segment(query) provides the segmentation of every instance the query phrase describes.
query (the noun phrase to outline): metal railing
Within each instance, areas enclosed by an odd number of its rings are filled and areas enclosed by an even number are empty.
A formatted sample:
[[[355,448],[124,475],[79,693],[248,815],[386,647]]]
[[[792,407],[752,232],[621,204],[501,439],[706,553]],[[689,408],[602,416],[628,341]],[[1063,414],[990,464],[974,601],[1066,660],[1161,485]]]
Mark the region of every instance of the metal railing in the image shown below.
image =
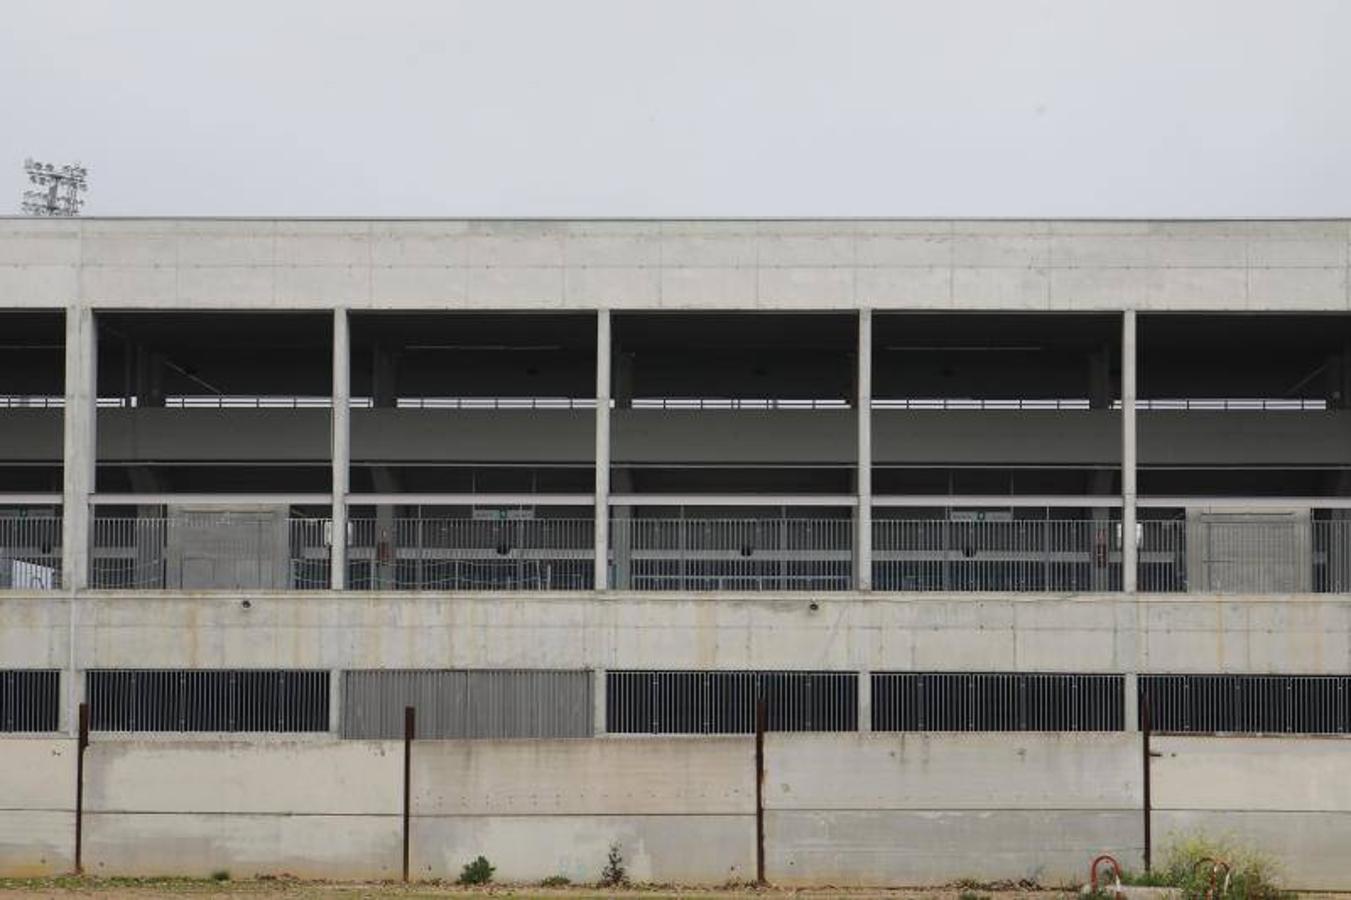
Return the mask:
[[[881,519],[873,521],[873,586],[874,590],[913,591],[1105,591],[1121,589],[1119,523],[1106,519],[953,520],[941,519]]]
[[[850,518],[653,518],[620,516],[611,519],[611,583],[615,588],[650,591],[806,591],[847,590],[852,586],[853,524]]]
[[[1151,726],[1159,732],[1192,733],[1300,734],[1345,734],[1351,732],[1351,675],[1323,675],[1164,674],[1139,676],[1138,686],[1143,717],[1143,698],[1147,697]]]
[[[880,672],[872,674],[872,726],[874,731],[1120,731],[1124,729],[1124,675],[1016,673],[924,673]]]
[[[57,670],[45,669],[0,669],[0,733],[44,733],[59,731],[61,673]]]
[[[103,589],[321,589],[329,587],[330,519],[290,518],[274,513],[226,512],[185,512],[168,516],[96,517],[91,526],[90,587]]]
[[[855,731],[858,727],[858,675],[854,672],[809,671],[705,671],[613,670],[606,673],[606,731],[617,734],[741,734],[754,732],[757,701],[763,697],[766,708],[766,728],[770,731]]]
[[[349,589],[434,590],[590,590],[594,582],[594,523],[590,518],[379,518],[351,519],[350,530],[348,581]]]
[[[109,732],[321,732],[330,730],[330,672],[307,670],[89,670],[85,672],[91,730]]]
[[[58,516],[7,516],[0,516],[0,589],[37,590],[57,589],[61,587],[62,547],[62,519]]]
[[[1291,516],[1227,515],[1206,518],[1179,518],[1141,522],[1138,538],[1140,559],[1139,589],[1143,591],[1237,593],[1351,592],[1351,519],[1312,519]]]

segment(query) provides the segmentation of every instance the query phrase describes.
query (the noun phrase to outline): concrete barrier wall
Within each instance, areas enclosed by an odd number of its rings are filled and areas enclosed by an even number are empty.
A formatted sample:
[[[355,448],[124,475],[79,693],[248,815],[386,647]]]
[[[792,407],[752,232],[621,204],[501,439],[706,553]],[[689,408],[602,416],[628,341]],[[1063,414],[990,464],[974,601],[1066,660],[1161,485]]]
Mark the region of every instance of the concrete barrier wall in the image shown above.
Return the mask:
[[[76,761],[74,740],[12,738],[0,740],[0,876],[20,877],[56,874],[71,871],[74,859],[74,821]]]
[[[1163,755],[1153,761],[1156,840],[1164,850],[1171,841],[1197,833],[1262,850],[1278,861],[1290,886],[1308,890],[1351,890],[1351,865],[1347,861],[1351,842],[1351,740],[1343,738],[1271,738],[1219,737],[1211,738],[1157,738],[1152,748]]]
[[[753,741],[748,738],[634,738],[574,741],[424,742],[415,747],[413,774],[415,822],[412,843],[412,869],[421,877],[456,877],[464,863],[483,853],[499,868],[498,878],[534,881],[559,873],[577,881],[597,881],[611,844],[620,845],[631,878],[639,881],[713,883],[755,878],[755,770]]]
[[[1139,734],[769,734],[766,743],[765,816],[768,878],[780,884],[934,884],[960,879],[1033,879],[1045,884],[1078,883],[1095,853],[1112,852],[1132,869],[1141,866],[1143,786]],[[594,882],[611,844],[619,844],[634,880],[710,884],[755,877],[754,741],[734,738],[609,738],[549,741],[422,741],[414,745],[411,868],[415,878],[452,877],[479,853],[497,865],[499,881],[535,881],[554,874]],[[239,877],[263,873],[332,878],[397,878],[401,861],[402,755],[400,742],[315,740],[222,741],[205,736],[192,740],[95,740],[86,754],[85,868],[103,875],[206,874],[222,868]],[[1153,763],[1155,859],[1162,860],[1171,841],[1196,832],[1267,851],[1282,864],[1291,888],[1351,890],[1344,848],[1351,845],[1351,742],[1341,738],[1163,738]],[[0,739],[0,876],[69,872],[73,864],[75,751],[72,740]]]
[[[964,877],[984,880],[1029,879],[1048,885],[1079,880],[1094,854],[1109,851],[1125,864],[1138,867],[1142,851],[1141,822],[1142,779],[1138,740],[1126,734],[892,734],[770,735],[766,752],[767,876],[775,883],[874,885],[946,883]]]
[[[238,876],[285,873],[312,878],[387,878],[399,875],[401,844],[402,748],[398,742],[319,742],[272,740],[253,742],[185,741],[94,741],[86,752],[85,871],[102,875],[205,875],[221,869]]]

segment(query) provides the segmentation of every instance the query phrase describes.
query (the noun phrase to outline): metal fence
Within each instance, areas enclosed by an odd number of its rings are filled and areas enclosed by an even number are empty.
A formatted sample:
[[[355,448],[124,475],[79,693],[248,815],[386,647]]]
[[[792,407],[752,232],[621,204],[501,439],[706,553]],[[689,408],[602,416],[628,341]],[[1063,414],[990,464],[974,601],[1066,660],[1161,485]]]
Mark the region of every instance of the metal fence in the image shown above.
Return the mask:
[[[56,670],[24,670],[8,669],[0,671],[0,732],[11,733],[40,732],[54,732],[60,729],[60,672]]]
[[[1120,590],[1119,523],[1106,519],[1028,520],[879,519],[873,522],[873,587],[877,590],[927,591],[1059,591]]]
[[[1191,675],[1141,675],[1138,680],[1142,721],[1147,697],[1151,727],[1157,731],[1179,733],[1351,734],[1351,676],[1273,675]]]
[[[344,672],[342,732],[344,738],[395,739],[404,736],[404,707],[411,706],[416,709],[415,730],[419,739],[566,738],[590,737],[593,733],[592,672],[577,670],[359,670]]]
[[[90,730],[112,732],[323,732],[329,730],[330,672],[299,670],[90,670],[86,672],[86,697],[90,708]]]
[[[1124,675],[977,673],[911,673],[881,672],[872,674],[872,726],[874,731],[1120,731],[1124,729]]]
[[[656,518],[620,516],[611,519],[612,584],[615,588],[654,591],[824,591],[847,590],[852,586],[853,524],[850,518]]]
[[[790,671],[645,671],[610,671],[606,673],[606,726],[608,732],[623,734],[741,734],[754,732],[757,701],[762,695],[766,703],[767,731],[857,731],[858,675],[850,672]]]
[[[1138,536],[1140,560],[1139,588],[1147,592],[1281,593],[1300,592],[1335,593],[1351,591],[1351,519],[1308,519],[1301,516],[1218,514],[1142,522]]]
[[[58,516],[6,516],[0,517],[0,588],[35,590],[55,589],[61,587],[62,547],[62,519]]]
[[[373,518],[352,519],[350,525],[348,586],[352,589],[436,590],[589,590],[594,584],[594,520],[583,518]]]
[[[113,589],[321,589],[329,586],[330,519],[288,517],[264,512],[188,512],[167,516],[95,517],[91,532],[90,587]]]

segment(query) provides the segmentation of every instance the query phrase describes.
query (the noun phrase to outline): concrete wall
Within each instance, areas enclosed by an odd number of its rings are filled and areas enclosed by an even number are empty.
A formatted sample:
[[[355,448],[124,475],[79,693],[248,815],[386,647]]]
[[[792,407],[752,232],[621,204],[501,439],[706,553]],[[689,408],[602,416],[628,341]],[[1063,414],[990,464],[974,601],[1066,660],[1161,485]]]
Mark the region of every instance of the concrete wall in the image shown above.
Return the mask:
[[[1143,778],[1138,734],[770,734],[766,742],[765,808],[767,877],[775,884],[937,884],[964,878],[991,880],[1031,878],[1048,885],[1080,882],[1093,855],[1110,851],[1132,869],[1141,866]],[[619,843],[631,876],[638,881],[717,883],[755,876],[754,741],[737,738],[609,738],[563,741],[422,741],[413,745],[411,871],[418,878],[455,877],[462,865],[482,853],[497,867],[499,881],[534,881],[559,873],[580,882],[597,879],[610,843]],[[86,755],[85,869],[103,875],[287,873],[304,877],[397,878],[401,857],[402,752],[399,742],[282,739],[230,740],[204,735],[194,740],[95,740]],[[1163,859],[1172,840],[1197,832],[1270,853],[1283,866],[1290,888],[1351,890],[1344,849],[1351,840],[1351,746],[1339,738],[1156,738],[1153,768],[1155,859]],[[4,739],[0,752],[0,876],[65,872],[72,866],[75,756],[72,741]]]
[[[879,308],[1088,310],[1111,309],[1346,310],[1351,307],[1347,220],[1274,222],[1024,221],[350,221],[155,219],[41,221],[15,218],[0,220],[0,306],[36,308],[81,304],[126,308],[480,308],[832,309],[871,306]]]
[[[74,742],[69,740],[0,738],[0,877],[25,877],[57,874],[72,871],[74,856],[74,823],[76,759]]]
[[[1110,852],[1129,867],[1140,869],[1142,857],[1142,779],[1138,742],[1125,735],[1069,734],[972,734],[872,734],[770,735],[766,750],[766,794],[767,878],[779,884],[941,884],[965,877],[986,880],[1030,879],[1043,884],[1070,884],[1083,877],[1089,861],[1098,853]]]
[[[972,595],[757,594],[511,594],[268,592],[87,592],[75,599],[76,667],[516,668],[803,668],[874,670],[1341,674],[1351,670],[1351,599],[1338,595],[1235,596],[1195,595]],[[0,667],[64,668],[70,663],[71,599],[66,593],[0,593]]]
[[[1346,851],[1351,845],[1351,742],[1337,738],[1158,738],[1151,747],[1162,755],[1153,763],[1155,808],[1154,829],[1165,847],[1171,837],[1199,833],[1231,839],[1248,847],[1259,848],[1280,862],[1290,883],[1303,889],[1344,891],[1351,887],[1351,872]]]
[[[612,842],[621,846],[631,878],[639,881],[713,883],[754,878],[754,743],[747,738],[677,739],[639,739],[587,741],[432,742],[417,745],[413,775],[415,821],[411,867],[421,877],[457,877],[462,865],[482,852],[499,868],[499,878],[535,881],[558,873],[577,881],[597,881]]]
[[[222,868],[237,876],[286,873],[302,877],[390,878],[400,874],[401,845],[402,748],[400,743],[271,741],[256,743],[216,742],[106,742],[95,739],[86,755],[86,872],[103,875],[167,874],[204,876]]]

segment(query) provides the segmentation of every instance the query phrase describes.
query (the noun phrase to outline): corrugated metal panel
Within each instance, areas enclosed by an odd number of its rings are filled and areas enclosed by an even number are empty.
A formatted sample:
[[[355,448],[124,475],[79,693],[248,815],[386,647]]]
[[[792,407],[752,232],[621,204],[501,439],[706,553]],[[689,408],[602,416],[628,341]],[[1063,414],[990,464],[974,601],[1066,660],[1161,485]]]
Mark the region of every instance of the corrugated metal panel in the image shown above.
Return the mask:
[[[1120,731],[1124,729],[1124,675],[1106,675],[999,673],[892,673],[872,673],[872,726],[874,731]]]
[[[558,738],[588,737],[593,734],[592,674],[588,671],[503,669],[499,670],[359,670],[344,672],[342,735],[347,738],[402,738],[405,706],[416,708],[416,736],[421,739]]]
[[[276,670],[91,670],[86,673],[86,693],[90,709],[90,728],[94,731],[141,732],[321,732],[329,729],[329,673],[325,671]]]
[[[60,674],[58,670],[0,670],[0,732],[53,732],[59,730],[60,698]]]
[[[614,733],[683,734],[754,733],[756,699],[764,694],[768,731],[857,731],[858,677],[854,672],[784,671],[607,671],[607,731]]]
[[[1351,676],[1221,675],[1141,675],[1138,686],[1142,700],[1148,696],[1151,726],[1156,731],[1179,733],[1258,733],[1335,734],[1351,732]]]

